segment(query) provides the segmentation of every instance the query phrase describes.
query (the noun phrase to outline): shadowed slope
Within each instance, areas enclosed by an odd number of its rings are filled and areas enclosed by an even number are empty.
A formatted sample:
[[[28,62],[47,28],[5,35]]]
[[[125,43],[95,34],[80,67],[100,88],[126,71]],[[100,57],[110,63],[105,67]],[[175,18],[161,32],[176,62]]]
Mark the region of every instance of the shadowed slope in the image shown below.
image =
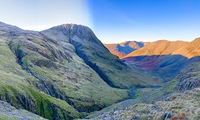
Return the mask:
[[[179,72],[181,70],[190,63],[188,59],[187,58],[180,55],[160,55],[162,56],[156,55],[152,55],[154,56],[139,56],[131,57],[123,59],[125,62],[131,65],[141,68],[141,69],[149,71],[152,74],[158,76],[164,80],[164,81],[168,81],[173,79]]]
[[[108,84],[113,87],[122,88],[126,88],[136,86],[152,86],[160,84],[160,81],[154,82],[152,82],[156,80],[153,78],[154,77],[149,75],[145,72],[141,72],[141,71],[134,68],[129,68],[131,67],[127,66],[116,57],[111,54],[106,47],[103,46],[103,45],[90,29],[84,26],[68,24],[60,26],[54,27],[44,32],[55,36],[63,34],[66,36],[66,41],[68,41],[75,47],[77,55],[83,59],[87,65],[88,65]],[[63,32],[58,34],[58,30]]]
[[[165,81],[167,81],[171,80],[184,68],[190,64],[194,62],[193,61],[188,59],[187,56],[182,55],[182,53],[178,54],[174,54],[174,52],[179,51],[187,46],[191,44],[192,43],[181,41],[176,41],[158,40],[160,41],[153,42],[129,54],[122,59],[126,61],[126,62],[134,66],[136,66],[143,69],[143,70],[147,70],[152,74],[156,75],[160,77]]]

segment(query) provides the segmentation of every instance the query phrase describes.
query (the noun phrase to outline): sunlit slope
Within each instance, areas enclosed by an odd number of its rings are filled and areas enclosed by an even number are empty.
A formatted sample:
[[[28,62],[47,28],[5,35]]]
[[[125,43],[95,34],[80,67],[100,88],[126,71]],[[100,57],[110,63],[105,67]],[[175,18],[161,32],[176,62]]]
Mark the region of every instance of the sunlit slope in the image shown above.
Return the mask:
[[[114,55],[119,56],[117,57],[121,58],[134,51],[145,46],[146,45],[150,43],[148,42],[144,42],[130,41],[126,41],[118,44],[104,44],[105,47]]]
[[[179,54],[184,56],[190,59],[190,58],[198,56],[200,56],[200,38],[197,38],[185,46],[181,47],[182,48],[175,50],[177,51],[172,52],[173,55]]]
[[[162,40],[158,40],[160,41],[156,41],[149,44],[145,46],[144,47],[132,52],[132,53],[129,54],[124,57],[125,58],[133,56],[145,56],[160,55],[167,55],[172,53],[182,47],[188,44],[188,42],[182,41],[172,41]]]

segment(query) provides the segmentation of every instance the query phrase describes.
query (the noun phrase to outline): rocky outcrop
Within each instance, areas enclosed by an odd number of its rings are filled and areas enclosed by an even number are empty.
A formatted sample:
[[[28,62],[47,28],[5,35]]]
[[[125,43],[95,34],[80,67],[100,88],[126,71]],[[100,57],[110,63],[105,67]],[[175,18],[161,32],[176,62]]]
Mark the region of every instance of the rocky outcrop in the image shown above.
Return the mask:
[[[199,75],[200,68],[199,59],[200,57],[197,57],[190,59],[194,61],[194,62],[186,67],[180,71],[180,72],[176,77],[175,79],[178,80],[178,83],[176,87],[177,89],[178,90],[182,92],[187,91],[185,90],[190,90],[200,86],[200,73]]]
[[[182,120],[195,119],[199,119],[200,114],[200,110],[198,106],[199,102],[200,104],[200,99],[199,94],[200,90],[199,88],[195,88],[195,89],[188,91],[186,91],[184,95],[181,93],[175,93],[172,95],[171,95],[169,100],[167,101],[159,101],[154,104],[143,104],[143,103],[132,105],[134,106],[123,108],[125,109],[114,109],[116,110],[106,112],[93,119],[95,120],[100,119],[114,119],[118,120],[122,119],[129,120],[136,120],[138,119],[143,120],[150,119],[157,120],[164,119],[169,120],[167,119],[176,120],[180,119]]]

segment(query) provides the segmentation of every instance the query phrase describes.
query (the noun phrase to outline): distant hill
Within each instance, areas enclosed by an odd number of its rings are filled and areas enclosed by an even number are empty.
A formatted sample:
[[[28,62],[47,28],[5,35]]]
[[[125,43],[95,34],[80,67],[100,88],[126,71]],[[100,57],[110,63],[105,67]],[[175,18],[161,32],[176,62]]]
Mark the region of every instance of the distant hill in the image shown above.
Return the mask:
[[[189,43],[185,45],[184,45],[178,49],[172,52],[172,55],[179,54],[184,56],[188,58],[197,57],[195,56],[200,56],[200,38],[196,38],[196,39]]]
[[[134,51],[127,55],[122,58],[125,58],[133,56],[145,56],[160,55],[166,55],[171,54],[175,51],[184,46],[188,44],[190,42],[180,41],[172,41],[164,40],[160,40],[158,41],[152,42],[142,48],[139,49]]]
[[[104,44],[105,48],[106,46],[108,50],[114,55],[119,56],[117,57],[121,58],[134,51],[145,46],[146,45],[150,43],[148,42],[144,42],[130,41],[126,41],[118,44]]]

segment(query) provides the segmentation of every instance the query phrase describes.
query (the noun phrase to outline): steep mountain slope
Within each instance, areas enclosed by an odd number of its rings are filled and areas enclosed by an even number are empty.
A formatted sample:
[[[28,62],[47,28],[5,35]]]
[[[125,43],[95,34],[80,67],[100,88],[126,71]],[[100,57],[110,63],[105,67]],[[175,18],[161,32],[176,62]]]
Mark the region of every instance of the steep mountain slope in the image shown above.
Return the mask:
[[[56,37],[62,33],[58,33],[55,31],[62,31],[63,36],[70,36],[66,38],[63,38],[59,41],[69,41],[75,48],[77,55],[83,59],[86,64],[90,66],[93,70],[97,72],[100,77],[109,85],[113,87],[122,88],[127,88],[137,86],[150,86],[161,85],[161,80],[154,77],[141,70],[129,67],[122,62],[115,56],[112,55],[103,45],[89,28],[82,26],[70,24],[65,24],[67,25],[57,26],[45,31],[44,32],[50,35],[54,35]]]
[[[102,109],[104,107],[123,100],[129,98],[128,90],[116,89],[117,88],[127,88],[137,86],[154,86],[161,85],[161,80],[148,74],[144,71],[129,67],[108,51],[89,28],[79,25],[67,24],[59,26],[40,32],[23,30],[17,27],[5,24],[0,22],[0,92],[0,100],[6,101],[17,108],[22,108],[42,116],[49,119],[70,119],[79,118],[85,115],[85,112],[89,112]]]
[[[178,84],[175,86],[177,90],[181,91],[190,90],[192,89],[200,86],[200,61],[199,63],[200,57],[195,57],[193,58],[190,59],[193,60],[197,59],[195,60],[199,62],[195,62],[189,65],[182,70],[180,72],[176,77],[175,79],[178,81]]]
[[[127,42],[123,42],[118,44],[104,44],[105,48],[106,46],[108,50],[114,55],[119,56],[117,57],[121,58],[134,51],[140,48],[141,48],[146,45],[150,43],[149,42],[145,42],[129,41],[125,41]]]
[[[167,55],[172,53],[178,49],[188,44],[188,42],[182,41],[172,41],[162,40],[158,40],[160,41],[156,41],[149,44],[144,47],[132,52],[132,53],[129,54],[124,57],[125,58],[133,56],[145,56],[160,55]]]
[[[19,34],[17,33],[21,31],[21,30],[15,27],[7,25],[6,25],[2,23],[0,25],[1,36],[0,43],[0,95],[0,99],[4,101],[6,101],[10,103],[14,106],[18,108],[23,108],[34,113],[36,113],[46,118],[51,119],[60,119],[75,118],[80,116],[80,114],[72,107],[67,103],[58,99],[55,98],[43,93],[44,92],[46,92],[41,82],[27,72],[23,70],[22,70],[21,66],[17,63],[17,57],[13,53],[8,45],[13,38],[12,34],[13,35]]]
[[[68,43],[61,43],[56,39],[39,32],[25,31],[18,28],[1,23],[1,42],[0,63],[1,67],[0,78],[1,85],[0,90],[0,99],[8,102],[17,107],[23,108],[49,119],[70,119],[79,117],[80,113],[76,110],[87,112],[100,109],[115,102],[120,101],[128,97],[128,92],[124,90],[119,90],[109,87],[89,66],[84,63],[84,61],[77,56],[72,45]]]

